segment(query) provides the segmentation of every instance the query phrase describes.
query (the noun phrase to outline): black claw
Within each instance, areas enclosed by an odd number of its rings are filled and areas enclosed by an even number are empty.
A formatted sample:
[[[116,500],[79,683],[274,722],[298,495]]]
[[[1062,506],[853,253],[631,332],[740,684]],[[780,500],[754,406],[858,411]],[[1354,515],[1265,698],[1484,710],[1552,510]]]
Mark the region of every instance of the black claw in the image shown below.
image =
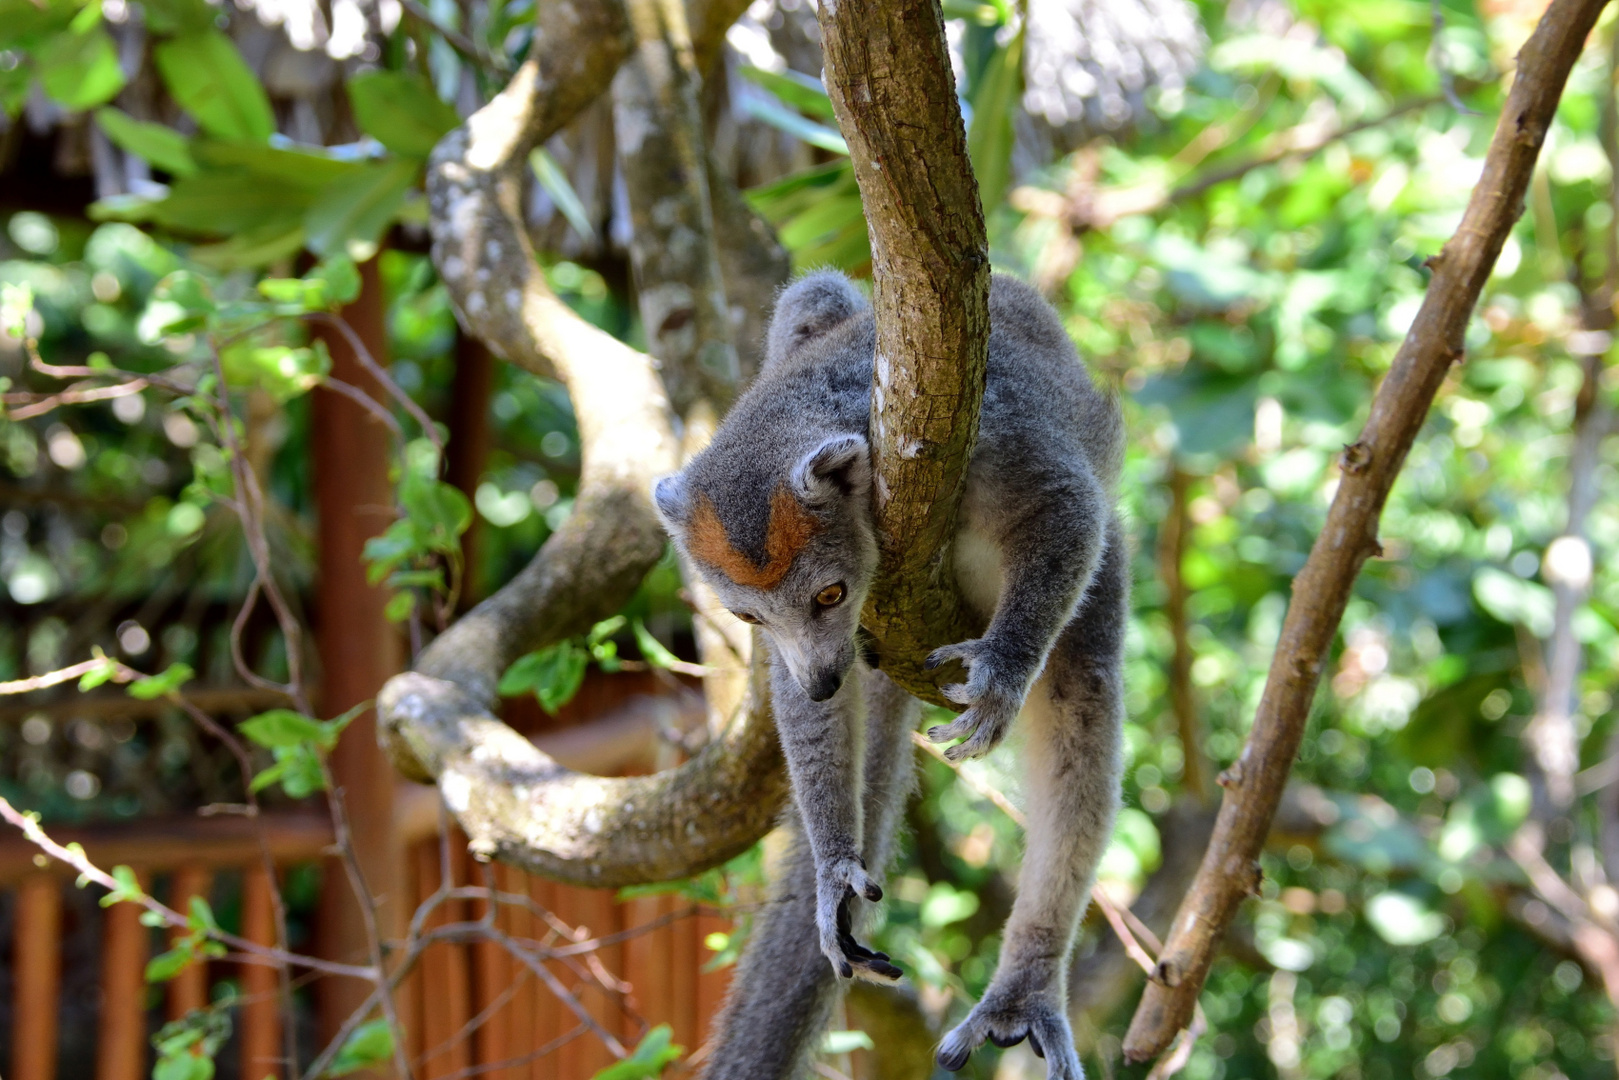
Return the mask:
[[[1027,1031],[1013,1036],[1002,1037],[992,1032],[989,1036],[989,1040],[998,1047],[1004,1049],[1021,1043],[1030,1033]]]
[[[928,656],[924,661],[923,665],[925,670],[933,670],[944,664],[944,659],[936,653]]]
[[[948,1072],[957,1072],[963,1068],[969,1059],[971,1052],[970,1048],[963,1048],[950,1055],[942,1048],[937,1055],[938,1064]]]
[[[871,955],[875,958],[882,961],[887,962],[891,959],[888,954],[880,951],[872,951]]]
[[[1037,1057],[1041,1059],[1045,1059],[1045,1052],[1036,1034],[1031,1030],[1028,1034],[1028,1038],[1031,1048]]]
[[[847,960],[839,962],[839,972],[842,977],[847,979],[853,977],[853,968]]]
[[[881,888],[874,883],[868,883],[867,887],[864,891],[865,898],[869,901],[874,902],[880,901],[883,897],[883,892]]]

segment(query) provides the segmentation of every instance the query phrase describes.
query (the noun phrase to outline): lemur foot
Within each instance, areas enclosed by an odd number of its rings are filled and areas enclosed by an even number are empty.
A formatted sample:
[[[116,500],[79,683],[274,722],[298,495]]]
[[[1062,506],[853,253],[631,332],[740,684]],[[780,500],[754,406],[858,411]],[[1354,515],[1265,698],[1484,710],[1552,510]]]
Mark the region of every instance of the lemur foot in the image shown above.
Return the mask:
[[[891,963],[888,955],[863,947],[853,937],[850,905],[857,894],[872,902],[882,900],[882,889],[867,873],[863,861],[856,857],[844,857],[830,861],[817,872],[817,920],[822,950],[840,976],[850,978],[857,973],[886,980],[898,979],[902,974],[901,969]]]
[[[996,657],[994,647],[985,639],[976,639],[937,649],[925,660],[924,667],[933,669],[953,660],[961,660],[969,675],[965,683],[944,686],[941,691],[948,699],[970,707],[948,725],[935,726],[928,731],[928,738],[937,744],[961,738],[965,741],[945,750],[946,757],[957,762],[986,755],[1001,742],[1020,709],[1027,691],[1027,682],[1021,675],[1010,670],[1010,665]]]
[[[1084,1072],[1074,1048],[1072,1033],[1062,1009],[1043,994],[1020,997],[999,993],[993,986],[963,1022],[947,1034],[941,1043],[937,1055],[939,1066],[953,1073],[964,1067],[973,1049],[987,1040],[1002,1048],[1011,1047],[1027,1038],[1036,1055],[1046,1060],[1048,1080],[1083,1080]]]

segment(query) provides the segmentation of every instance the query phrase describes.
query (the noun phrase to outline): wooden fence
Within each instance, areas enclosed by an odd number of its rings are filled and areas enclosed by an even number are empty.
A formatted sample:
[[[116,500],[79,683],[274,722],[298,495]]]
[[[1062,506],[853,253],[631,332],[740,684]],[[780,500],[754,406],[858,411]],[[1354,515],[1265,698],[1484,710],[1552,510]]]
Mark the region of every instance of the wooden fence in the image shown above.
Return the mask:
[[[466,945],[438,943],[427,950],[399,1002],[417,1075],[428,1079],[479,1075],[501,1080],[585,1080],[614,1059],[593,1034],[575,1035],[579,1020],[534,977],[492,941]],[[703,973],[705,935],[726,926],[712,915],[696,915],[683,897],[663,896],[618,901],[611,891],[573,888],[496,865],[492,872],[501,891],[528,895],[539,908],[594,938],[631,933],[568,966],[547,965],[603,1026],[631,1048],[653,1024],[668,1023],[688,1052],[697,1049],[725,990],[727,972]],[[134,904],[103,909],[96,980],[100,989],[95,1026],[94,1080],[144,1080],[151,1072],[150,1034],[162,1023],[209,1003],[215,982],[234,978],[241,1003],[234,1011],[236,1062],[220,1061],[220,1075],[252,1080],[286,1077],[275,971],[267,966],[216,961],[194,965],[157,990],[144,984],[143,967],[168,932],[143,927]],[[160,900],[183,911],[192,895],[238,895],[241,936],[268,944],[275,940],[271,896],[254,824],[239,818],[197,818],[52,830],[62,841],[79,841],[98,865],[129,864]],[[12,1015],[10,1080],[78,1080],[59,1071],[63,970],[64,891],[74,889],[72,878],[36,862],[37,851],[19,837],[0,840],[0,890],[14,892],[11,948]],[[280,813],[265,822],[265,835],[278,866],[320,861],[332,838],[328,821],[314,813]],[[418,831],[409,841],[408,889],[418,905],[438,888],[441,878],[441,841]],[[503,905],[496,924],[517,938],[542,938],[549,929],[533,909]],[[458,837],[449,860],[455,884],[483,884]],[[429,925],[481,917],[481,901],[446,903]],[[580,969],[600,962],[594,978],[580,978]],[[417,806],[402,813],[407,820],[424,818]]]

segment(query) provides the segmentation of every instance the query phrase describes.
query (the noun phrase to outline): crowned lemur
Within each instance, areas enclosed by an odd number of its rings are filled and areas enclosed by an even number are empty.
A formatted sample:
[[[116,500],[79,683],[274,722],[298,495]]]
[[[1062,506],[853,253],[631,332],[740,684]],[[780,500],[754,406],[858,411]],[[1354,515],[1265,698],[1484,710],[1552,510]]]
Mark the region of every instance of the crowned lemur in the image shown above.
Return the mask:
[[[977,443],[969,464],[952,555],[957,584],[983,636],[936,650],[928,665],[961,661],[967,680],[943,692],[967,711],[927,733],[955,761],[985,755],[999,743],[1020,710],[1026,711],[1026,852],[995,975],[981,1001],[940,1044],[938,1063],[956,1071],[985,1038],[1004,1048],[1027,1038],[1048,1063],[1048,1077],[1078,1080],[1082,1075],[1066,1016],[1066,971],[1076,931],[1119,802],[1122,644],[1128,593],[1127,552],[1113,500],[1124,447],[1117,400],[1095,388],[1052,308],[1028,285],[997,275],[991,285],[987,376]],[[886,850],[872,850],[862,821],[882,814],[885,836],[908,785],[863,762],[866,752],[910,756],[902,733],[891,730],[897,692],[856,646],[860,614],[877,568],[869,430],[876,334],[873,313],[863,296],[842,274],[820,271],[784,290],[769,328],[764,368],[718,427],[711,443],[681,472],[657,482],[654,503],[676,542],[738,619],[761,626],[769,649],[775,715],[814,869],[814,927],[821,951],[838,974],[897,979],[900,969],[853,938],[851,903],[880,900]]]

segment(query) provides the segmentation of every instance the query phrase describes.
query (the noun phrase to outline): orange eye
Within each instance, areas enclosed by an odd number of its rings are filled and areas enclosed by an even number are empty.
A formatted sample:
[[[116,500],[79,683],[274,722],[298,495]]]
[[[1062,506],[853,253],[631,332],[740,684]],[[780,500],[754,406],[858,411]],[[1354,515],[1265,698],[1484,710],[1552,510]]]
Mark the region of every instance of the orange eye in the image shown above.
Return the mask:
[[[731,612],[734,616],[745,623],[756,625],[761,624],[761,620],[752,614],[741,612]]]
[[[822,607],[830,608],[842,602],[845,596],[845,586],[841,583],[836,583],[821,590],[815,597],[815,602]]]

